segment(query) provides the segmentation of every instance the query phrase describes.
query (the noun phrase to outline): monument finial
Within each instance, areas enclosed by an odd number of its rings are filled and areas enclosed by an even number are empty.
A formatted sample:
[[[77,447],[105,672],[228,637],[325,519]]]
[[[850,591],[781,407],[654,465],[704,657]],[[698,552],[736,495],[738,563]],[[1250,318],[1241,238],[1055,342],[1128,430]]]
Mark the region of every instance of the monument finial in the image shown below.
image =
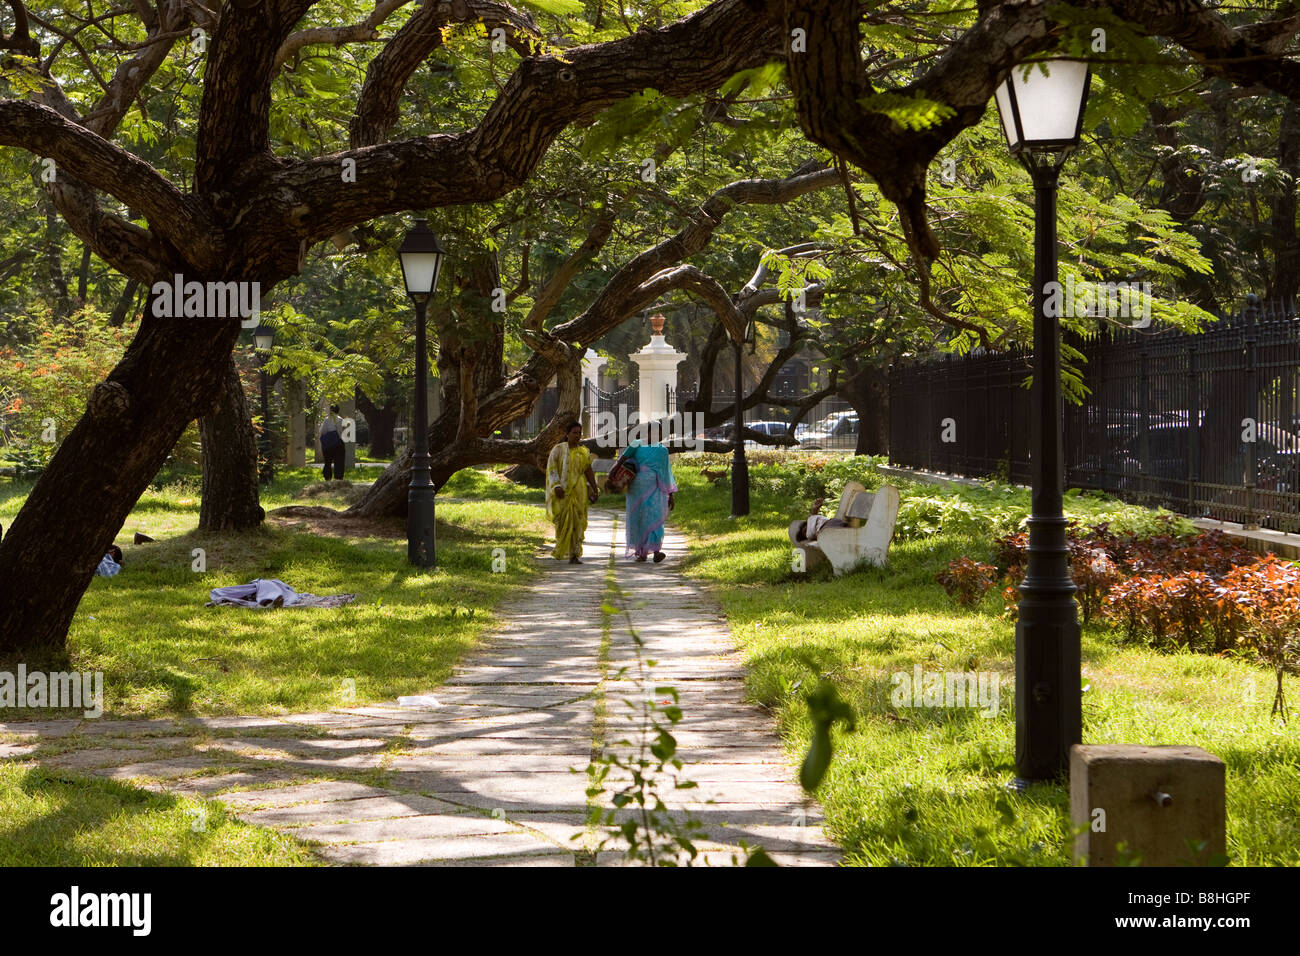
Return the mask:
[[[654,335],[662,335],[664,326],[667,318],[661,313],[657,313],[651,316],[650,321]]]

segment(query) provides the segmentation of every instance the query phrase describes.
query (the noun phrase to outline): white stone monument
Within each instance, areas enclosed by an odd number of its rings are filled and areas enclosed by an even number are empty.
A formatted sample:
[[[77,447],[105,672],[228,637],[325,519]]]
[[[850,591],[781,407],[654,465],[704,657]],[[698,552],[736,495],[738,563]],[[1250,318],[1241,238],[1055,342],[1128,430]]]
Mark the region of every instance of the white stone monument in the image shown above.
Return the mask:
[[[587,437],[594,437],[598,407],[597,389],[599,385],[599,377],[603,366],[607,363],[607,359],[598,355],[594,350],[588,349],[585,354],[581,364],[583,388],[582,400],[587,428]],[[586,405],[590,402],[591,406]]]
[[[653,333],[649,344],[640,351],[631,355],[631,360],[637,363],[639,370],[639,422],[655,421],[668,416],[666,390],[668,386],[677,387],[677,365],[688,357],[685,353],[678,352],[667,343],[663,335],[665,317],[660,313],[650,317]]]
[[[589,382],[593,388],[598,387],[600,374],[608,359],[601,356],[592,349],[588,349],[585,353],[582,363],[582,376],[584,383]]]

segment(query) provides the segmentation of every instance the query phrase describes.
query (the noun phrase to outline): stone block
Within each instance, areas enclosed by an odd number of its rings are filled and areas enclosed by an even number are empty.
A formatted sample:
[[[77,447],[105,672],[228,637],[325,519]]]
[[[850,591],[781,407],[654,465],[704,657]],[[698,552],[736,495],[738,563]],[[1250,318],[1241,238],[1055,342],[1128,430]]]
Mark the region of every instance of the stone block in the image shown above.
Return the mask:
[[[1141,866],[1171,866],[1208,865],[1226,851],[1225,765],[1219,758],[1200,748],[1185,746],[1108,745],[1074,745],[1070,754],[1071,817],[1075,830],[1074,855],[1076,862],[1086,861],[1088,866],[1113,866],[1136,860]]]

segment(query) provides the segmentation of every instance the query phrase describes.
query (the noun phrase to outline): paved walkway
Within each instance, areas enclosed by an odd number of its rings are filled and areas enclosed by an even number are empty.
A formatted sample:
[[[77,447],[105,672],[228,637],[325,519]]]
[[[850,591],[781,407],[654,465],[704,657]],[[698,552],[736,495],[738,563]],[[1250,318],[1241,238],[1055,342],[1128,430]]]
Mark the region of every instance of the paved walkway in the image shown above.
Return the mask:
[[[637,739],[628,708],[638,702],[633,642],[624,616],[602,613],[602,605],[624,605],[655,664],[651,687],[675,686],[684,716],[675,731],[685,778],[699,786],[663,794],[678,819],[688,814],[705,826],[698,843],[704,862],[730,865],[742,842],[762,846],[782,865],[833,865],[839,854],[822,835],[817,807],[803,796],[766,714],[744,701],[742,667],[716,605],[674,568],[686,548],[680,536],[669,532],[664,564],[626,562],[611,541],[617,526],[614,512],[594,511],[581,567],[546,560],[546,572],[533,587],[501,612],[508,626],[460,667],[450,682],[434,692],[438,707],[369,706],[281,717],[200,718],[181,721],[64,721],[0,726],[0,756],[136,782],[151,789],[218,800],[247,823],[270,826],[316,845],[321,858],[341,864],[618,865],[626,860],[619,841],[598,847],[605,832],[587,825],[587,767],[593,755],[625,738]],[[606,790],[621,782],[614,771]]]

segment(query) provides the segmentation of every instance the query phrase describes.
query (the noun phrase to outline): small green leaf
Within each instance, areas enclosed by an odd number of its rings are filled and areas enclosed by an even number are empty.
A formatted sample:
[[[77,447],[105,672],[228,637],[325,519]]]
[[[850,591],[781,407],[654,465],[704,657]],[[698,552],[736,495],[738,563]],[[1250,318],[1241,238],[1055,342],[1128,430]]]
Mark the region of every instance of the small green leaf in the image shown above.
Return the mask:
[[[666,731],[660,730],[658,735],[657,742],[652,746],[651,750],[655,757],[662,761],[666,761],[672,758],[676,751],[677,743],[674,737]]]
[[[829,766],[831,757],[831,743],[828,725],[815,728],[810,746],[800,770],[800,784],[806,792],[814,792],[820,784]]]
[[[862,98],[858,101],[865,109],[883,114],[904,129],[915,131],[925,130],[942,122],[955,114],[955,109],[945,104],[918,96],[914,97],[892,92],[882,92]]]
[[[750,852],[744,865],[747,867],[776,867],[778,865],[768,854],[762,847],[756,847]]]
[[[1004,825],[1012,825],[1016,820],[1016,814],[1014,809],[1006,797],[1000,796],[995,804],[995,808],[998,812],[1001,820]]]

